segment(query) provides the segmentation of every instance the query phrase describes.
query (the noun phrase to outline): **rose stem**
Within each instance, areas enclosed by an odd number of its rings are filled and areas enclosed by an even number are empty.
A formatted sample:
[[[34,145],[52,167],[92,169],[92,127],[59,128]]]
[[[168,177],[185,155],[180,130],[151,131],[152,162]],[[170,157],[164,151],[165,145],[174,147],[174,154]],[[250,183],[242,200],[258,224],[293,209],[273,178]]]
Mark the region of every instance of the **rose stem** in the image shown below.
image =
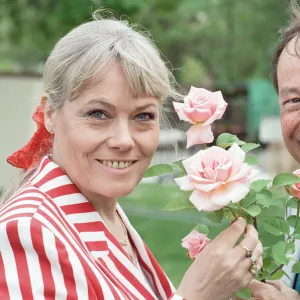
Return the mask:
[[[275,273],[282,269],[284,265],[282,264],[278,266],[275,270],[270,273],[270,276],[274,275]]]
[[[300,203],[298,199],[297,204],[297,213],[295,226],[295,230],[296,230],[299,218],[300,207]]]
[[[232,209],[229,207],[227,207],[230,211],[234,217],[234,221],[233,219],[234,222],[238,217],[233,210],[234,209]]]

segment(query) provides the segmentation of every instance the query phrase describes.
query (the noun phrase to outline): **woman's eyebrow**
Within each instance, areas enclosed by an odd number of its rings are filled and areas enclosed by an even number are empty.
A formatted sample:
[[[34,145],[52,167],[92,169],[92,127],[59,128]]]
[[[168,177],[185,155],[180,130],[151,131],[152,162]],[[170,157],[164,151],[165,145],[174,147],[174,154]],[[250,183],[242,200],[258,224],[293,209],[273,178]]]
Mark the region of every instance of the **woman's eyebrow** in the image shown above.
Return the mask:
[[[116,106],[110,103],[107,99],[103,98],[98,98],[100,99],[93,99],[87,102],[88,106],[90,104],[101,104],[112,110],[115,110],[116,108]],[[153,103],[149,103],[147,104],[135,107],[135,110],[141,110],[146,109],[150,107],[157,108],[157,105]]]

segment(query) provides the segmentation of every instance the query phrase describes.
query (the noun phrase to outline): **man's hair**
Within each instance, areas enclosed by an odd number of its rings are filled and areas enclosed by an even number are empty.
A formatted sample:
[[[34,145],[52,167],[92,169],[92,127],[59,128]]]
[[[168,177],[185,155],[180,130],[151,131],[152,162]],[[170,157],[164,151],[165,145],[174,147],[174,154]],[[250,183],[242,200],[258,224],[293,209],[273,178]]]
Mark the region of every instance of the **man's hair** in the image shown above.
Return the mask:
[[[275,88],[278,93],[278,81],[277,72],[279,59],[282,52],[291,40],[295,38],[296,39],[295,46],[295,51],[296,55],[300,58],[300,53],[297,47],[298,41],[300,37],[300,7],[296,0],[291,0],[290,7],[289,12],[290,10],[290,21],[288,26],[284,27],[279,31],[280,35],[279,43],[278,44],[272,57],[271,66],[271,77]]]

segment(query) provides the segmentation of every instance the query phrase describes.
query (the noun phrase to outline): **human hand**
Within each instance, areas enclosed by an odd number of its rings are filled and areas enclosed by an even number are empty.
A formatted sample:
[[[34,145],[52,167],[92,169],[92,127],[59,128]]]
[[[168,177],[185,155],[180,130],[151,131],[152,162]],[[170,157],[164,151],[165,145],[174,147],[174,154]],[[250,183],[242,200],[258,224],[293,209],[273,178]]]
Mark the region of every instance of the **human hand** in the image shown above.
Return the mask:
[[[221,233],[208,245],[204,249],[197,257],[185,274],[179,287],[176,293],[177,294],[189,300],[227,300],[239,290],[247,286],[253,278],[249,270],[251,266],[250,259],[246,258],[246,251],[241,245],[249,249],[254,249],[252,254],[258,258],[257,263],[261,268],[262,264],[262,260],[261,256],[263,251],[261,243],[258,239],[258,233],[252,225],[247,225],[246,221],[242,218],[238,218],[234,223]],[[245,233],[240,245],[237,245],[239,238]]]
[[[292,289],[283,283],[279,281],[266,281],[266,283],[262,283],[262,282],[256,280],[252,280],[249,285],[248,287],[250,290],[253,297],[252,299],[259,300],[300,300],[300,296],[299,296],[298,292]]]

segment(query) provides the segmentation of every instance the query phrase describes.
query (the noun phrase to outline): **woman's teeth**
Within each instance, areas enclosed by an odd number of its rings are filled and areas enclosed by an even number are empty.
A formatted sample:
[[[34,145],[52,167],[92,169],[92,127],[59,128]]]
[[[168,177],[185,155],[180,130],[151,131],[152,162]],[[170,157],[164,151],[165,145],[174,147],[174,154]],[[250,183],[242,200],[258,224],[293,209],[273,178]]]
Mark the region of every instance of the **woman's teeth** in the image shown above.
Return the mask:
[[[134,162],[130,161],[126,161],[122,162],[124,161],[119,162],[115,161],[107,161],[103,160],[105,161],[99,161],[103,164],[109,167],[117,169],[123,169],[128,167]]]

